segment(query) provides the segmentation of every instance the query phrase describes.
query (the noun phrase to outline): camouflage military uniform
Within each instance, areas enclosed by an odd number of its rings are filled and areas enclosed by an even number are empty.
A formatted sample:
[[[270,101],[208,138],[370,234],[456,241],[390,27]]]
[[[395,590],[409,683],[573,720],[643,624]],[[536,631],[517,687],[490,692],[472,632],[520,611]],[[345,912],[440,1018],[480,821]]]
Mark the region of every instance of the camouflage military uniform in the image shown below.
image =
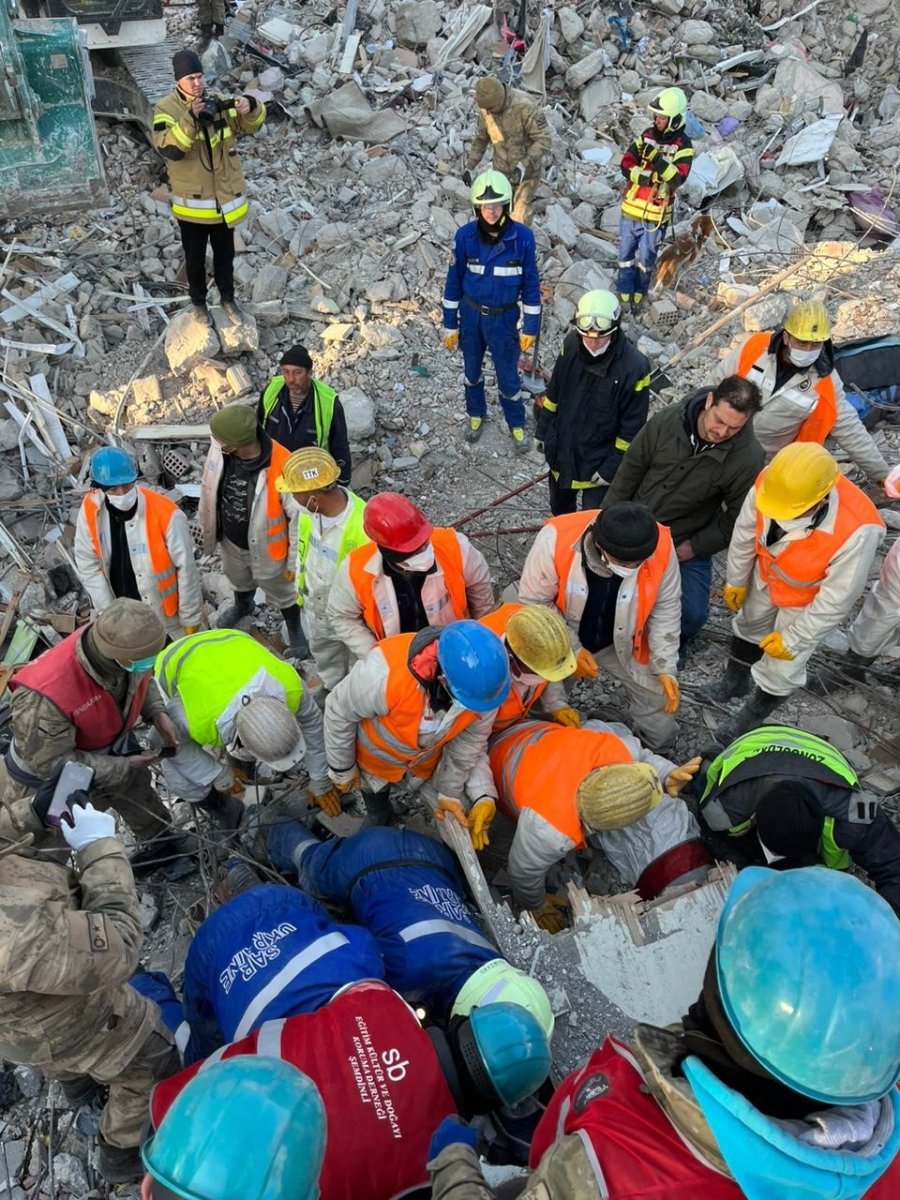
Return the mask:
[[[153,1083],[179,1070],[179,1059],[156,1006],[126,983],[138,964],[142,939],[138,897],[122,845],[116,838],[101,838],[76,854],[77,873],[45,860],[9,855],[0,860],[0,1057],[17,1064],[32,1065],[51,1078],[65,1080],[86,1075],[109,1087],[109,1098],[101,1118],[101,1137],[112,1146],[126,1148],[138,1146]]]
[[[506,88],[506,98],[502,108],[496,111],[480,109],[474,137],[467,158],[467,168],[474,172],[490,143],[493,148],[493,167],[507,177],[514,189],[512,220],[530,224],[532,196],[540,180],[543,159],[551,149],[551,132],[544,113],[534,102],[523,94]],[[520,164],[523,170],[523,179],[518,183]]]
[[[221,32],[224,26],[226,16],[224,0],[198,0],[197,9],[198,18],[201,26],[201,30],[205,32],[211,30],[215,25],[217,32]]]

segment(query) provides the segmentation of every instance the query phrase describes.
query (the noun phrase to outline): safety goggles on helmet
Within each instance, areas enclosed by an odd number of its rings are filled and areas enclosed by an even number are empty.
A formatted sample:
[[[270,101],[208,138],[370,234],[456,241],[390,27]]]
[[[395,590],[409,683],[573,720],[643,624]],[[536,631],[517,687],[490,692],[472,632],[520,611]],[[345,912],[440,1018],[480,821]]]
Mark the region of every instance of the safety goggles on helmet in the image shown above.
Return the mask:
[[[594,314],[581,314],[574,317],[574,324],[579,333],[585,334],[592,332],[602,334],[612,334],[618,327],[618,323],[607,317]]]

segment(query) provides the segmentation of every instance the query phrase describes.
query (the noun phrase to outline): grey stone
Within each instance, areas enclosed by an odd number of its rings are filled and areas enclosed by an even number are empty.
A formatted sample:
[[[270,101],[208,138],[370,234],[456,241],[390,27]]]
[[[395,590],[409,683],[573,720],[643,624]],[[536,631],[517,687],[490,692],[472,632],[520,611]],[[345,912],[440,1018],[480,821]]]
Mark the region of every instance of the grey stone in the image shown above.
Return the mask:
[[[413,49],[426,46],[430,39],[438,34],[442,23],[441,6],[434,0],[402,0],[395,8],[394,25],[396,38],[400,45]]]
[[[558,11],[557,15],[563,40],[568,44],[577,40],[582,34],[585,28],[583,20],[574,8],[564,7]]]
[[[404,345],[402,333],[395,327],[383,322],[363,322],[360,327],[361,339],[374,349],[381,349],[394,347],[398,348]]]
[[[376,418],[374,402],[358,387],[350,387],[340,391],[340,401],[344,411],[347,426],[349,441],[354,442],[362,441],[374,436],[376,429]]]
[[[345,222],[333,222],[320,227],[315,238],[317,244],[320,249],[325,250],[347,245],[347,243],[353,240],[354,232],[353,227]]]
[[[718,121],[728,113],[728,106],[723,100],[707,92],[699,91],[691,94],[689,104],[692,113],[701,120],[714,123]]]
[[[577,89],[582,87],[602,71],[610,62],[608,56],[604,50],[598,49],[589,54],[579,62],[572,65],[566,72],[566,83],[570,88]]]
[[[679,27],[677,37],[679,41],[692,45],[710,45],[716,41],[716,32],[713,26],[707,21],[690,19],[683,21]]]
[[[179,313],[174,316],[166,330],[164,346],[166,356],[170,369],[176,373],[188,369],[202,360],[215,357],[219,350],[219,339],[215,330],[195,320],[189,311]]]
[[[25,1145],[24,1140],[4,1140],[3,1149],[5,1156],[5,1164],[0,1157],[0,1195],[6,1200],[14,1200],[16,1193],[22,1194],[15,1184],[16,1176],[23,1164]],[[9,1180],[12,1185],[12,1190],[8,1189],[6,1170],[7,1165],[9,1173]]]
[[[544,218],[544,227],[552,238],[563,243],[568,248],[574,246],[579,235],[579,229],[564,208],[558,204],[552,204],[547,206]]]
[[[85,1197],[90,1190],[84,1165],[80,1158],[70,1153],[62,1153],[54,1156],[54,1174],[57,1185],[67,1190],[75,1197]]]
[[[580,107],[583,118],[588,122],[593,122],[604,108],[620,100],[620,90],[613,78],[603,77],[591,81],[583,90],[580,97]]]
[[[361,180],[369,187],[375,187],[385,184],[395,177],[401,162],[395,155],[387,154],[370,158],[360,172]]]
[[[221,342],[222,355],[229,356],[253,352],[259,349],[259,329],[255,318],[244,310],[242,320],[232,321],[221,308],[215,307],[210,310]]]
[[[20,1092],[24,1098],[33,1098],[40,1094],[44,1083],[43,1075],[36,1068],[25,1065],[20,1065],[15,1067],[13,1074]],[[21,600],[19,607],[21,612]]]
[[[252,292],[252,299],[255,304],[275,300],[279,300],[284,296],[288,282],[288,272],[284,267],[273,264],[267,264],[257,273]]]
[[[391,469],[399,471],[409,470],[417,466],[420,460],[417,457],[412,455],[408,456],[403,456],[393,459],[391,465]]]
[[[808,731],[826,739],[841,752],[852,750],[860,739],[860,732],[856,725],[845,719],[832,714],[806,713],[804,724]]]
[[[11,419],[0,420],[0,451],[10,450],[16,448],[19,435],[19,428],[16,423]]]

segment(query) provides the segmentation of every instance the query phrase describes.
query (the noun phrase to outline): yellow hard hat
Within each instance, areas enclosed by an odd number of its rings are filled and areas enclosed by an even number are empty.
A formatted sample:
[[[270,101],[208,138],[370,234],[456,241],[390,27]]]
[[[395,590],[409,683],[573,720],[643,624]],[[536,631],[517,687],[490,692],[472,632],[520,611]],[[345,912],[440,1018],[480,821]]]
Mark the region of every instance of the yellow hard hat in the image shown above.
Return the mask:
[[[803,301],[795,304],[790,308],[784,323],[784,330],[800,341],[815,342],[824,342],[831,337],[831,324],[825,305],[819,301]]]
[[[579,817],[591,831],[609,831],[623,828],[641,819],[659,804],[663,793],[662,783],[653,767],[647,763],[634,762],[596,768],[590,772],[578,787],[576,798]]]
[[[830,492],[839,478],[840,472],[836,461],[821,445],[811,442],[794,442],[779,451],[765,470],[757,490],[756,504],[760,513],[777,521],[793,519],[814,506]]]
[[[340,475],[340,469],[334,458],[326,451],[318,447],[304,447],[292,453],[285,462],[282,474],[278,476],[275,482],[276,490],[280,493],[303,493],[325,489],[336,483]]]
[[[494,958],[485,963],[470,976],[457,995],[451,1011],[451,1017],[468,1016],[472,1009],[480,1005],[500,1002],[517,1004],[529,1011],[543,1028],[548,1038],[552,1036],[554,1027],[554,1018],[548,995],[540,982],[501,958]]]
[[[508,647],[519,660],[532,671],[550,682],[558,682],[571,676],[577,667],[565,622],[558,610],[542,605],[526,605],[512,616],[507,623],[505,634]]]

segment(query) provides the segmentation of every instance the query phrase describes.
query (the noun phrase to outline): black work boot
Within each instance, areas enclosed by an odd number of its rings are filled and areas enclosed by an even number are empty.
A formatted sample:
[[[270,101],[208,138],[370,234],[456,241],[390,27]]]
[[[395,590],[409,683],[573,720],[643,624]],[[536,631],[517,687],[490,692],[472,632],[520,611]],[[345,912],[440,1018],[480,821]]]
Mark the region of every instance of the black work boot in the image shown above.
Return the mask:
[[[302,627],[300,606],[294,604],[280,610],[287,627],[288,637],[288,642],[285,648],[291,657],[300,660],[309,658],[310,654],[308,642]]]
[[[699,695],[702,701],[722,702],[738,696],[746,695],[752,684],[750,673],[751,666],[762,658],[764,652],[758,645],[733,636],[730,647],[728,663],[724,675],[716,682],[700,689]]]
[[[60,1086],[67,1103],[71,1108],[76,1109],[89,1104],[100,1103],[105,1093],[105,1087],[90,1076],[82,1075],[66,1081],[60,1081]]]
[[[741,735],[765,723],[770,713],[784,701],[786,697],[773,695],[755,687],[738,713],[733,717],[721,724],[715,731],[716,742],[724,748]]]
[[[168,829],[141,843],[129,860],[132,870],[136,874],[144,874],[160,869],[169,879],[175,879],[190,873],[194,868],[190,858],[197,851],[194,839],[176,829]]]
[[[197,807],[211,816],[213,825],[216,831],[226,838],[233,836],[239,828],[246,813],[245,807],[240,796],[222,793],[212,786],[206,796],[201,800],[196,802]]]
[[[244,320],[244,315],[233,298],[221,299],[221,307],[223,311],[230,320],[238,323]]]
[[[255,607],[254,603],[255,589],[251,591],[235,591],[233,603],[218,617],[215,623],[215,628],[233,628],[239,621],[253,613]]]
[[[213,24],[201,24],[200,31],[200,37],[197,50],[201,53],[207,48],[213,36]]]
[[[142,1178],[145,1172],[138,1147],[123,1148],[112,1146],[99,1135],[98,1140],[98,1170],[108,1183],[116,1185],[135,1181]]]
[[[394,824],[396,819],[394,811],[390,801],[390,788],[385,788],[378,791],[370,791],[366,789],[359,789],[364,800],[367,816],[361,828],[369,828]]]
[[[212,328],[212,321],[206,302],[193,302],[191,310],[191,315],[196,322],[206,328]]]

